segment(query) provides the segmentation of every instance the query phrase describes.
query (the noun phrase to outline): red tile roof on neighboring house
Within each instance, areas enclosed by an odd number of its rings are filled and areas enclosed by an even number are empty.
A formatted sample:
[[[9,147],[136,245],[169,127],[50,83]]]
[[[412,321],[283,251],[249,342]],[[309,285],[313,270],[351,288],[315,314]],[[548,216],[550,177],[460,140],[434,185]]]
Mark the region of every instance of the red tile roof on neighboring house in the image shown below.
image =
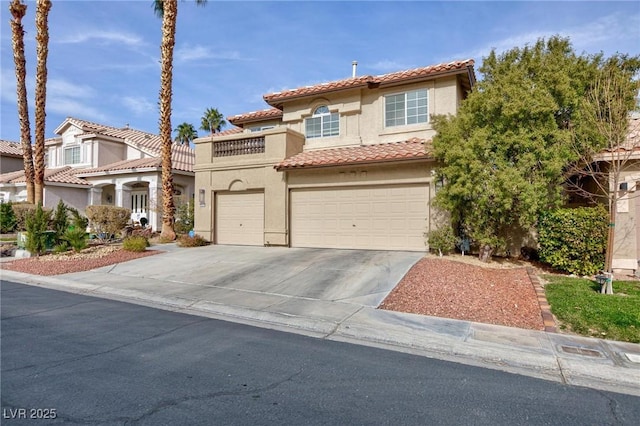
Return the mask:
[[[66,122],[82,129],[83,133],[75,136],[82,138],[85,137],[90,137],[91,135],[102,136],[119,139],[133,146],[150,155],[156,156],[160,156],[162,143],[160,136],[150,133],[128,127],[121,128],[117,128],[87,121],[71,117],[67,117],[64,123],[57,129],[59,130]],[[193,153],[193,149],[186,145],[174,145],[173,150],[188,155]],[[56,143],[60,141],[60,138],[54,138],[48,143]]]
[[[234,127],[230,129],[229,129],[216,133],[212,135],[201,136],[200,138],[213,137],[219,137],[231,135],[236,134],[243,133],[244,131],[242,128],[238,127]]]
[[[295,155],[284,160],[274,167],[278,170],[285,170],[357,164],[426,159],[433,159],[433,155],[427,148],[428,140],[413,138],[407,141],[349,147],[326,149],[303,152]]]
[[[0,154],[13,157],[22,157],[22,149],[20,143],[3,140],[0,140]]]
[[[91,186],[91,183],[88,182],[75,176],[76,170],[69,166],[65,166],[65,167],[53,169],[45,169],[45,175],[44,177],[45,183],[53,183],[74,184],[86,186]],[[23,170],[12,172],[0,175],[0,183],[23,183],[26,181]]]
[[[275,107],[279,106],[279,103],[285,100],[335,91],[362,87],[393,84],[397,83],[434,77],[440,75],[454,72],[469,71],[474,65],[474,60],[469,59],[462,61],[457,61],[408,70],[375,76],[363,76],[334,81],[325,83],[268,94],[263,96],[264,100],[269,104]],[[472,74],[469,78],[474,78]]]
[[[280,109],[274,108],[251,112],[243,114],[236,115],[226,118],[230,123],[235,125],[257,121],[261,121],[266,119],[275,118],[280,118],[283,116],[283,112]]]
[[[105,174],[110,172],[139,171],[142,169],[158,169],[162,167],[162,160],[158,156],[131,160],[125,160],[100,167],[91,169],[78,169],[75,174],[79,176],[84,176],[92,174]],[[174,151],[172,157],[172,169],[180,171],[193,172],[193,167],[195,160],[195,156],[185,156],[183,152]]]

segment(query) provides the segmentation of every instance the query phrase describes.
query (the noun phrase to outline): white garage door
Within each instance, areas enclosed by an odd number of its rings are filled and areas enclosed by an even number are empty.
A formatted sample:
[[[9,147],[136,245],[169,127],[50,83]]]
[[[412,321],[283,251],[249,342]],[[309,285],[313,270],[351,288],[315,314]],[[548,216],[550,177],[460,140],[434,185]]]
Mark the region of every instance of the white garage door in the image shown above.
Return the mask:
[[[426,251],[425,236],[429,216],[428,197],[428,186],[424,184],[406,185],[311,189],[291,189],[291,245],[295,247],[309,247]]]
[[[216,240],[217,244],[256,245],[260,246],[264,245],[264,194],[261,192],[241,192],[237,193],[222,193],[216,194],[216,226],[217,236]]]

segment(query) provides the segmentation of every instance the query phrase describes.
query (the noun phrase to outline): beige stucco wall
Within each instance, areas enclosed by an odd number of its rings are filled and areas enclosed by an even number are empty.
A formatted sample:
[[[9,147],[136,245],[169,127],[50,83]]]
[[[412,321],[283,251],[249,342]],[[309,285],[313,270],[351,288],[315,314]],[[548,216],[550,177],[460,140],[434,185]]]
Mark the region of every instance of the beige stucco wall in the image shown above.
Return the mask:
[[[12,157],[0,155],[0,173],[8,173],[14,171],[22,170],[24,166],[22,157]]]
[[[456,76],[449,76],[434,80],[406,85],[374,89],[364,88],[325,94],[315,97],[289,101],[284,104],[282,125],[303,134],[305,133],[305,119],[310,117],[317,106],[326,105],[333,112],[339,112],[340,134],[334,137],[311,138],[306,141],[304,149],[309,150],[358,145],[401,141],[416,137],[429,139],[435,135],[431,122],[402,126],[385,127],[384,118],[385,96],[424,88],[428,89],[428,115],[440,115],[455,114],[462,94]]]
[[[92,143],[93,147],[93,154],[92,167],[99,167],[126,159],[125,154],[125,144],[108,141],[94,140]]]
[[[630,272],[638,269],[638,260],[640,257],[638,242],[638,225],[640,218],[640,163],[634,163],[625,168],[621,175],[621,182],[626,182],[628,187],[628,191],[618,191],[617,213],[615,231],[613,265],[614,270]]]
[[[66,205],[76,209],[83,214],[84,214],[87,205],[88,195],[88,188],[84,187],[72,187],[54,186],[50,184],[45,186],[44,195],[44,206],[54,210],[58,203],[61,199]]]
[[[284,128],[278,128],[247,134],[217,137],[213,141],[208,137],[199,138],[194,141],[196,147],[194,231],[209,241],[216,241],[215,228],[215,197],[217,193],[240,191],[264,191],[265,206],[264,217],[264,245],[288,245],[286,214],[288,206],[285,174],[275,170],[273,166],[285,158],[301,151],[304,139],[300,133]],[[265,136],[265,152],[260,154],[239,155],[223,157],[213,157],[212,148],[214,143],[250,137],[260,137]],[[200,205],[199,190],[204,190],[204,205]]]

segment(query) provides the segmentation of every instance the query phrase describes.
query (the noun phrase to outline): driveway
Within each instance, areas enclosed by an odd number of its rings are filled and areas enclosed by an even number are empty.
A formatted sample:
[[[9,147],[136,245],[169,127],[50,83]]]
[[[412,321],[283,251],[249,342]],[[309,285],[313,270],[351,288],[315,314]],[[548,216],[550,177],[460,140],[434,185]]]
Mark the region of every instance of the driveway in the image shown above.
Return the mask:
[[[183,249],[173,249],[169,252],[87,272],[66,275],[76,281],[91,276],[90,282],[96,282],[96,273],[104,275],[101,279],[104,284],[116,280],[122,282],[125,278],[132,290],[144,281],[156,281],[156,290],[166,295],[222,301],[229,293],[220,290],[232,290],[236,299],[239,291],[246,297],[261,295],[333,302],[341,302],[373,307],[378,306],[409,269],[422,257],[425,253],[380,251],[234,246],[211,246]]]

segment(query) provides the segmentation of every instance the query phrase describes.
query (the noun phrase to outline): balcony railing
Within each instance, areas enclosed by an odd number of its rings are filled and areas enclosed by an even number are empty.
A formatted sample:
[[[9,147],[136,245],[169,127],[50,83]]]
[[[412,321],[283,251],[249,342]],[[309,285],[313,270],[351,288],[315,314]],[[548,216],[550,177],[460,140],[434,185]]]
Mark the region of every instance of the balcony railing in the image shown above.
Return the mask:
[[[253,138],[249,138],[237,140],[216,142],[213,145],[213,157],[221,157],[241,155],[256,154],[265,152],[265,137],[255,137]]]

